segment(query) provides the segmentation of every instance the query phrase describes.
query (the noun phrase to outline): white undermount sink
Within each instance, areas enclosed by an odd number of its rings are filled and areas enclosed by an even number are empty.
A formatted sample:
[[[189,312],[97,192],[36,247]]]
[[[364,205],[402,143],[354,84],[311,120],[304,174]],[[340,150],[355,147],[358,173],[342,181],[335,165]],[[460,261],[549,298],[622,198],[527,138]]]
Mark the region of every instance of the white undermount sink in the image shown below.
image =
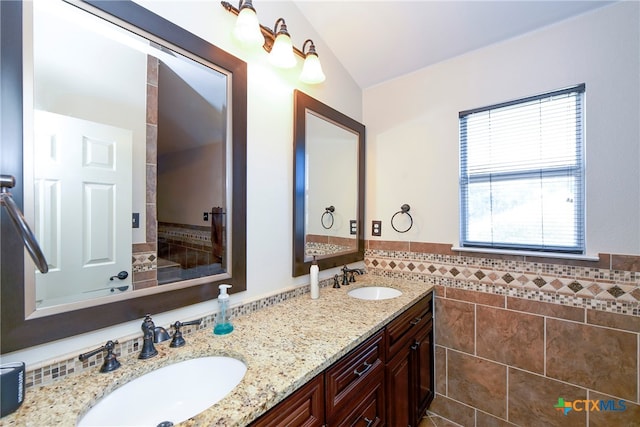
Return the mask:
[[[244,363],[232,357],[217,357],[202,357],[172,364],[153,371],[127,383],[104,397],[79,421],[78,426],[156,426],[167,421],[174,424],[184,421],[198,414],[222,399],[238,385],[248,369]]]
[[[355,298],[366,300],[381,300],[394,298],[402,295],[402,291],[388,287],[373,286],[369,287],[363,287],[355,289],[348,292],[348,295]]]

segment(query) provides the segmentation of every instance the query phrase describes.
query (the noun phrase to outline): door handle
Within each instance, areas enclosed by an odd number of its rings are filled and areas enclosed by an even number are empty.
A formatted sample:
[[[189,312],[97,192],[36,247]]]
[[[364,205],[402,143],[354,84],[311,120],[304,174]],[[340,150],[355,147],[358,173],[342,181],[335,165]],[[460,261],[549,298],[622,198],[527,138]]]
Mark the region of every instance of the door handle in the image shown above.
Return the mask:
[[[117,274],[118,275],[112,276],[111,276],[109,280],[113,281],[115,279],[113,278],[118,278],[119,280],[123,280],[127,278],[128,276],[128,272],[126,271],[122,271]]]

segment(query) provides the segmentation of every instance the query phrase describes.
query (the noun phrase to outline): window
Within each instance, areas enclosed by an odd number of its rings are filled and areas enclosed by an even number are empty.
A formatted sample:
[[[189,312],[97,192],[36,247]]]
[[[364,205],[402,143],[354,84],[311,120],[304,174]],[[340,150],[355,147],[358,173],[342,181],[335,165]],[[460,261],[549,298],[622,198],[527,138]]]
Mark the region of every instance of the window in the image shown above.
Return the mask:
[[[584,174],[583,151],[583,98],[586,87],[581,85],[523,99],[459,113],[460,143],[461,247],[527,250],[584,254]]]

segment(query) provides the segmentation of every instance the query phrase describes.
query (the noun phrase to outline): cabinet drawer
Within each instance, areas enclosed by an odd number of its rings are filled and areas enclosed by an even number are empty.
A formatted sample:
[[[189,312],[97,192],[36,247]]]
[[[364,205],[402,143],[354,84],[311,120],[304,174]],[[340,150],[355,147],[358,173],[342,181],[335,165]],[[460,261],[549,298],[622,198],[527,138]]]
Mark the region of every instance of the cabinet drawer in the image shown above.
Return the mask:
[[[252,427],[319,427],[324,425],[324,376],[321,374],[316,377],[294,393],[251,424]]]
[[[384,370],[381,370],[367,380],[362,390],[357,396],[353,396],[350,405],[337,414],[332,417],[327,419],[329,425],[342,427],[350,426],[367,427],[384,426],[386,421],[385,408]]]
[[[346,404],[352,404],[353,397],[360,385],[366,383],[369,378],[384,371],[384,333],[380,331],[359,346],[327,370],[325,374],[326,388],[326,399],[325,403],[327,416],[341,410]]]
[[[432,293],[430,293],[394,320],[386,327],[387,351],[386,357],[388,361],[411,339],[413,332],[431,320],[432,316]]]

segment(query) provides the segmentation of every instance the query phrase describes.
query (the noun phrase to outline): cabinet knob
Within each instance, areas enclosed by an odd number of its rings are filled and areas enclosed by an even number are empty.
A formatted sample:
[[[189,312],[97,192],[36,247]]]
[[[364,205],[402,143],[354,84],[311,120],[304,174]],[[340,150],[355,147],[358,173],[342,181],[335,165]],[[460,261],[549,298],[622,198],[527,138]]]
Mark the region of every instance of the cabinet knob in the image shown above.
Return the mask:
[[[366,427],[370,427],[375,421],[375,419],[372,420],[367,418],[368,417],[364,417],[364,421],[367,423],[366,426]]]

